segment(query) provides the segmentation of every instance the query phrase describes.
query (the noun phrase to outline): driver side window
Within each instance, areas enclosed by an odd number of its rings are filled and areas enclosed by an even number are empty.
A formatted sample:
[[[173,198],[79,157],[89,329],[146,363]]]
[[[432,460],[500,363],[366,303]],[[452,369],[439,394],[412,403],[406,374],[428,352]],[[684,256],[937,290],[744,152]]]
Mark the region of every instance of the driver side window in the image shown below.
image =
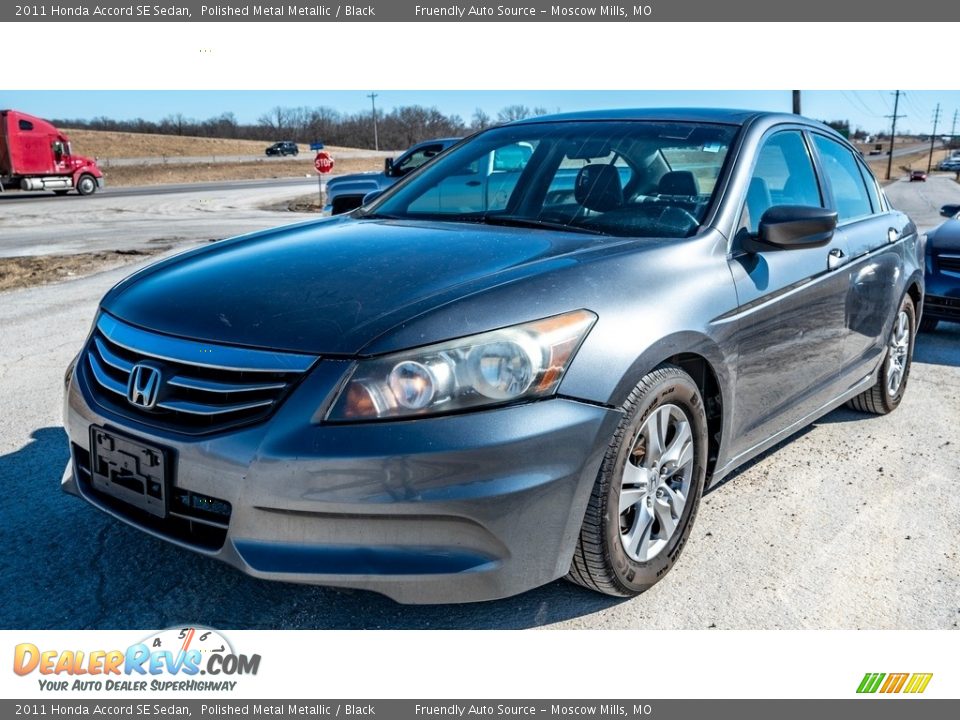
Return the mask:
[[[807,146],[800,131],[782,131],[770,137],[761,149],[748,188],[740,225],[752,233],[757,233],[760,219],[766,210],[776,205],[823,206],[821,193]]]

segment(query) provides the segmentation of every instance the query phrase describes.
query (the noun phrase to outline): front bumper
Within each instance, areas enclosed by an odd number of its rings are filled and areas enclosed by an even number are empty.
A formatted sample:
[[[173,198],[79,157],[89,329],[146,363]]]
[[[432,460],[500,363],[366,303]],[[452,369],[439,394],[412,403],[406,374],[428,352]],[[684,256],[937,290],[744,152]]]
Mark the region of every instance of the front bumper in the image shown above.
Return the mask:
[[[310,420],[322,400],[336,387],[348,363],[322,360],[268,421],[212,436],[189,437],[164,432],[112,415],[73,371],[65,399],[65,424],[72,452],[61,487],[117,518],[161,538],[228,563],[254,577],[371,590],[405,603],[467,602],[507,597],[552,581],[567,572],[584,512],[605,450],[620,417],[617,411],[562,398],[474,413],[406,421],[347,425],[314,424]],[[172,490],[181,496],[214,498],[232,508],[222,530],[213,530],[201,520],[152,518],[95,490],[89,480],[89,429],[92,423],[172,451]]]
[[[960,252],[948,252],[950,253],[928,254],[926,260],[925,291],[923,313],[923,318],[956,322],[960,322]]]

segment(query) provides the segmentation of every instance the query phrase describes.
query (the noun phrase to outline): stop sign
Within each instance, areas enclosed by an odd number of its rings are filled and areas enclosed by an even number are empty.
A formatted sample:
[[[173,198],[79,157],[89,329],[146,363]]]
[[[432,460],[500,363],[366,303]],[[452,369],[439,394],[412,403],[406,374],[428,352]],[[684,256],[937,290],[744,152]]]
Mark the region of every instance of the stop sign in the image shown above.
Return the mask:
[[[321,151],[316,154],[314,165],[318,173],[323,174],[331,172],[334,166],[334,160],[326,151]]]

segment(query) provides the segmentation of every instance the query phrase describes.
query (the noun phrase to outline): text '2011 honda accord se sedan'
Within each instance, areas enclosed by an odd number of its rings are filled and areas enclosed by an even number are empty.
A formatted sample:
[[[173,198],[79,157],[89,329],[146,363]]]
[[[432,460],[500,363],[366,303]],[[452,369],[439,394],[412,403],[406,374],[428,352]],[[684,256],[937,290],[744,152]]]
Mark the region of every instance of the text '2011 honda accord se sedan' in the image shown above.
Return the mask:
[[[66,376],[65,422],[72,450],[62,487],[126,523],[264,578],[375,590],[405,603],[458,602],[506,597],[562,577],[605,593],[627,597],[651,587],[678,561],[705,489],[754,456],[842,403],[873,414],[893,411],[904,397],[923,294],[923,239],[909,218],[893,209],[855,149],[829,127],[795,116],[736,111],[646,110],[552,116],[490,128],[454,146],[351,214],[252,234],[165,259],[130,276],[105,295],[88,340]]]

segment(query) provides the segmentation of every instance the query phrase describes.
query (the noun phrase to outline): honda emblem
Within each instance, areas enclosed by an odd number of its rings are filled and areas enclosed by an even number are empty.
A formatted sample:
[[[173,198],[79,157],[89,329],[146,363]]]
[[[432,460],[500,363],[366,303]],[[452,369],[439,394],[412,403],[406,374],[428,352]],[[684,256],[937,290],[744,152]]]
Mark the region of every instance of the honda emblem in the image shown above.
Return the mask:
[[[132,369],[129,376],[127,391],[127,398],[129,403],[137,407],[145,409],[151,409],[155,407],[159,395],[161,376],[158,368],[145,364],[135,364]]]

